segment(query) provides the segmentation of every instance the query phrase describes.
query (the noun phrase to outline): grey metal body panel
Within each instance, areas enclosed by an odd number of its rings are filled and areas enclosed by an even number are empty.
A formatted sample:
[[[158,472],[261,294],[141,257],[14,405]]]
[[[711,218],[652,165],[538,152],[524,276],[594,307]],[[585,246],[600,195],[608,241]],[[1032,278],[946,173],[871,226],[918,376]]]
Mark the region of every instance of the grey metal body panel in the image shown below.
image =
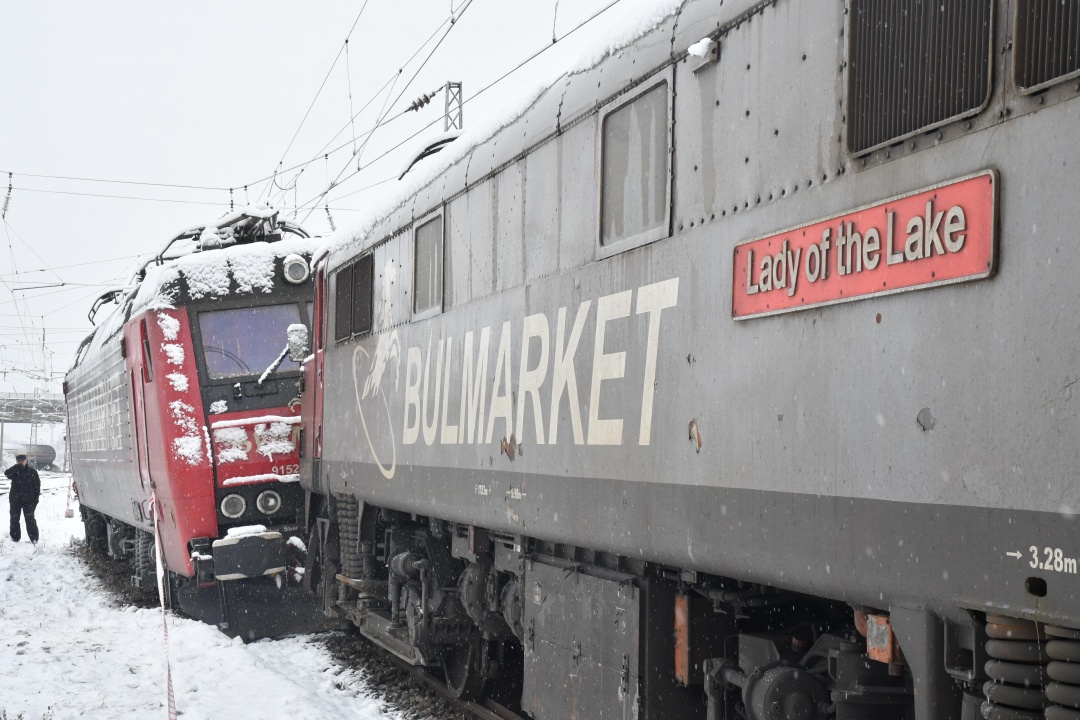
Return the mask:
[[[626,585],[531,562],[526,572],[525,624],[532,634],[525,643],[525,684],[522,695],[522,708],[535,717],[593,718],[597,720],[629,720],[638,717],[640,656],[641,591],[627,581]],[[573,634],[583,628],[587,629],[581,638]]]
[[[446,204],[447,301],[439,316],[384,325],[375,336],[327,350],[323,482],[333,491],[348,491],[376,504],[874,605],[984,605],[1080,626],[1080,575],[1031,569],[1029,547],[1057,547],[1075,558],[1080,419],[1074,384],[1080,375],[1080,288],[1070,244],[1080,222],[1075,196],[1080,103],[1060,88],[1042,105],[1017,100],[998,59],[991,106],[973,121],[863,160],[843,153],[844,8],[782,0],[722,35],[720,62],[695,74],[688,62],[675,64],[672,236],[602,259],[597,237],[596,114],[583,119]],[[732,249],[735,243],[987,169],[998,170],[998,273],[988,279],[736,323],[731,318]],[[473,374],[484,328],[489,328],[483,437],[460,443],[464,343],[471,332]],[[565,391],[551,420],[560,309],[568,336],[584,301],[589,303],[574,361],[581,442]],[[636,47],[571,80],[567,94],[619,72],[625,86],[641,77]],[[500,343],[508,322],[511,418],[486,427],[507,370],[497,380]],[[602,302],[614,308],[600,353],[625,353],[608,380],[596,373],[597,313]],[[690,28],[725,25],[744,9],[711,3],[714,21],[695,2],[684,8]],[[677,303],[656,313],[642,311],[642,288],[678,279]],[[390,337],[400,353],[381,356],[382,380],[373,394],[362,392],[379,344]],[[691,39],[667,22],[640,47],[651,48],[675,31],[677,58]],[[538,393],[522,392],[519,375],[536,369],[546,360]],[[1039,599],[1023,591],[1028,575],[1046,578],[1050,593]],[[641,428],[651,379],[653,399],[646,445]],[[654,376],[649,367],[650,329],[657,327]],[[930,430],[915,421],[925,408],[936,421]],[[332,257],[331,268],[357,255],[355,248]],[[687,435],[692,419],[702,440],[700,451]],[[590,444],[591,423],[605,429],[593,438],[619,444]],[[361,248],[376,245],[390,232],[360,240]],[[518,445],[512,460],[502,449],[503,438]],[[622,419],[621,433],[602,421]]]
[[[131,444],[130,387],[119,336],[114,337],[70,371],[66,379],[69,442],[72,472],[77,484],[81,504],[145,528],[150,527],[139,514],[135,514],[132,503],[142,499],[139,471]]]
[[[869,607],[925,607],[948,617],[959,607],[1007,610],[1012,616],[1036,616],[1053,624],[1076,625],[1080,617],[1080,592],[1075,576],[1031,570],[1029,545],[1059,547],[1074,545],[1076,519],[1058,514],[926,503],[900,502],[717,487],[649,484],[588,477],[519,477],[489,470],[441,470],[399,467],[394,480],[386,480],[375,466],[331,462],[325,470],[335,492],[349,492],[374,504],[535,537],[776,586]],[[1028,576],[1044,577],[1049,587],[1046,598],[1033,599],[1024,588]],[[1005,557],[1008,551],[1021,551],[1023,558]],[[476,495],[478,485],[488,489],[488,495]]]

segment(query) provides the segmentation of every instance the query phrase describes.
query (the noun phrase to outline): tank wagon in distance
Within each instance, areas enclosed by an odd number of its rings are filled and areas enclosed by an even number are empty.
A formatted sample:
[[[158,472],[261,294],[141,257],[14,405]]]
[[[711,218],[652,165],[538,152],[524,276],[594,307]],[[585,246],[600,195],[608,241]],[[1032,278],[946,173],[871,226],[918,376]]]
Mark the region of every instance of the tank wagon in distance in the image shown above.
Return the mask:
[[[53,470],[57,459],[57,453],[55,448],[49,445],[41,444],[9,443],[5,443],[3,449],[6,455],[16,456],[20,454],[26,455],[29,465],[40,470]]]

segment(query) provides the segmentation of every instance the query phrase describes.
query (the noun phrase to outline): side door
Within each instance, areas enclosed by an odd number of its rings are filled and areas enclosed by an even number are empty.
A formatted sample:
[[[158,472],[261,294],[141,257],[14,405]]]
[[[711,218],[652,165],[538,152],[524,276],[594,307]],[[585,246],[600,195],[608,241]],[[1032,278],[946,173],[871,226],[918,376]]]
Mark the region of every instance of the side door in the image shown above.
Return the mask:
[[[132,355],[133,362],[129,373],[131,385],[132,407],[132,437],[137,459],[140,482],[144,490],[153,485],[150,472],[149,444],[147,439],[146,410],[145,400],[146,392],[146,384],[153,381],[152,357],[149,352],[149,343],[145,319],[138,323],[136,351]]]

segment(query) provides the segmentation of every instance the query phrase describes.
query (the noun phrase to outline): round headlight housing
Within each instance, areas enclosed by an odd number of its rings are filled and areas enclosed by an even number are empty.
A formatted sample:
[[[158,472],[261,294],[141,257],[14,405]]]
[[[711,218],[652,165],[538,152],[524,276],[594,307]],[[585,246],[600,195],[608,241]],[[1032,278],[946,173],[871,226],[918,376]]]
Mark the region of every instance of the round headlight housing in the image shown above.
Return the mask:
[[[241,517],[246,510],[246,500],[242,495],[234,493],[226,496],[221,500],[220,509],[222,514],[231,519],[235,519]]]
[[[298,285],[306,281],[310,275],[310,271],[308,263],[302,256],[295,254],[291,254],[284,259],[283,264],[283,272],[285,280],[290,283]]]
[[[280,510],[282,503],[282,499],[280,494],[273,490],[265,490],[259,494],[256,500],[256,506],[259,511],[266,515],[272,515]]]

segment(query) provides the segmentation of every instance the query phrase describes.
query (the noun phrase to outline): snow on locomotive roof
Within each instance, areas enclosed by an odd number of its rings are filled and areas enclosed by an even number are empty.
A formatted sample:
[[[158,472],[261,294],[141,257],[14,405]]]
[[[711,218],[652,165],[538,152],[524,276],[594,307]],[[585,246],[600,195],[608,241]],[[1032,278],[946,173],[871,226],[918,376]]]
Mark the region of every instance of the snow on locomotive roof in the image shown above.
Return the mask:
[[[120,331],[126,318],[147,310],[159,310],[172,309],[174,299],[169,293],[168,287],[183,275],[187,282],[190,296],[197,299],[207,296],[222,297],[230,293],[230,277],[236,281],[238,290],[244,293],[260,291],[269,293],[272,289],[275,260],[295,254],[310,255],[326,243],[325,238],[292,237],[271,243],[257,242],[198,252],[168,260],[164,264],[147,268],[145,278],[133,288],[125,298],[119,302],[94,331],[89,350],[91,355]],[[130,313],[126,310],[130,301]]]
[[[357,251],[376,244],[384,235],[373,233],[404,207],[422,190],[433,183],[452,166],[465,158],[478,147],[523,117],[545,93],[556,86],[560,80],[588,71],[631,45],[675,15],[688,0],[625,0],[619,4],[620,20],[597,28],[597,38],[564,67],[537,64],[531,83],[517,83],[517,94],[508,88],[503,94],[508,96],[502,112],[468,128],[442,151],[400,181],[400,190],[381,202],[373,204],[360,218],[330,237],[331,266],[351,258]]]
[[[132,312],[137,313],[147,309],[163,309],[172,305],[166,287],[184,275],[191,298],[198,299],[207,296],[222,297],[230,293],[230,279],[236,280],[238,291],[245,293],[260,291],[269,293],[273,288],[274,260],[294,254],[312,254],[326,241],[321,238],[302,238],[296,237],[271,243],[257,242],[195,253],[178,258],[162,265],[149,267],[134,297]]]

